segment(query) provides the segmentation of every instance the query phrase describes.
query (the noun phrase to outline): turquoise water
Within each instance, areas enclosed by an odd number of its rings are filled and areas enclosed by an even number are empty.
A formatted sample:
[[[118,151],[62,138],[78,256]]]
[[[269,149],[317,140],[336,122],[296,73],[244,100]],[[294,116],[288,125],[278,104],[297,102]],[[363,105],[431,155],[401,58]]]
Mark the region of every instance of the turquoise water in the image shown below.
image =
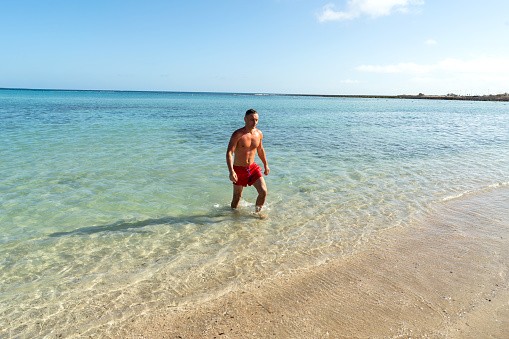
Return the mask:
[[[99,92],[0,90],[0,192],[0,336],[22,337],[111,333],[116,324],[147,311],[180,305],[218,296],[244,283],[290,269],[299,269],[355,252],[379,232],[407,225],[415,216],[429,211],[433,204],[470,192],[509,184],[509,104],[497,102],[365,99],[187,93]],[[225,161],[226,147],[232,132],[243,125],[243,113],[251,107],[261,113],[258,128],[264,132],[264,144],[271,171],[266,180],[269,192],[265,210],[269,218],[263,221],[254,216],[255,189],[246,188],[239,212],[230,211],[232,189]]]

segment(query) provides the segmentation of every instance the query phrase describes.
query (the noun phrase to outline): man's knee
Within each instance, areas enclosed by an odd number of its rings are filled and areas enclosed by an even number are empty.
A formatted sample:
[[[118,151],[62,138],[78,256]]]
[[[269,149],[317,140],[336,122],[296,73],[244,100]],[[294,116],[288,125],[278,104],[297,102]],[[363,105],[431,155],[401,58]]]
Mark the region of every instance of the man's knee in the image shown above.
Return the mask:
[[[264,185],[259,185],[261,186],[257,188],[257,189],[259,196],[264,197],[267,195],[267,187]]]

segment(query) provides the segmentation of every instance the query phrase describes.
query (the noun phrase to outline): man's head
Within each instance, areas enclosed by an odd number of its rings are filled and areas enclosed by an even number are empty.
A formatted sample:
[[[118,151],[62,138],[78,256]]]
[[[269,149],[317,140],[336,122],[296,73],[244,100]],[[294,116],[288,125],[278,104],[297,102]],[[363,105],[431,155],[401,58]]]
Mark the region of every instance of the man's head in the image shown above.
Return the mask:
[[[245,116],[247,117],[248,115],[255,114],[259,114],[255,111],[257,110],[251,109],[250,109],[246,111]]]
[[[244,119],[246,124],[246,128],[250,130],[255,128],[258,122],[259,116],[257,112],[253,109],[248,109],[250,110],[246,111],[245,117]]]

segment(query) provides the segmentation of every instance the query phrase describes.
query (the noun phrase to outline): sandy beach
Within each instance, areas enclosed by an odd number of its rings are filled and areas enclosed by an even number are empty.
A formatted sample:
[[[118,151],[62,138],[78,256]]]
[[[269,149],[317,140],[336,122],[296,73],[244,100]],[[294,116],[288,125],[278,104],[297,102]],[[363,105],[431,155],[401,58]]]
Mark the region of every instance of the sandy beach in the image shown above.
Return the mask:
[[[147,338],[244,338],[249,337],[268,338],[404,338],[411,337],[454,338],[503,338],[509,336],[509,292],[508,281],[509,253],[509,214],[504,206],[509,206],[509,187],[499,187],[485,192],[479,192],[440,203],[435,210],[414,225],[387,231],[351,256],[333,260],[320,266],[303,271],[292,271],[261,281],[255,281],[207,301],[159,312],[144,314],[122,326],[116,334],[120,337]]]

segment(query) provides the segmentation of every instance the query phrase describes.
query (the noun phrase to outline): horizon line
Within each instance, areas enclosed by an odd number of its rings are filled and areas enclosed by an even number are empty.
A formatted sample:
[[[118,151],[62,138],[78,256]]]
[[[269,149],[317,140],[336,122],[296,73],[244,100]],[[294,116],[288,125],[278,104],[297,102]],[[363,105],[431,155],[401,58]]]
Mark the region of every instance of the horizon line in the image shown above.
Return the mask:
[[[372,95],[366,94],[329,94],[289,93],[252,92],[223,92],[201,91],[185,91],[151,90],[124,90],[102,89],[69,89],[47,88],[21,88],[0,87],[0,90],[37,91],[50,91],[73,92],[102,92],[147,93],[175,93],[198,94],[211,94],[234,95],[284,96],[325,97],[364,98],[424,98],[445,98],[449,99],[460,98],[488,98],[492,97],[508,96],[508,93],[475,95],[460,95],[452,93],[446,94],[433,94],[427,95],[422,93],[416,94],[400,94],[394,95],[376,94]]]

